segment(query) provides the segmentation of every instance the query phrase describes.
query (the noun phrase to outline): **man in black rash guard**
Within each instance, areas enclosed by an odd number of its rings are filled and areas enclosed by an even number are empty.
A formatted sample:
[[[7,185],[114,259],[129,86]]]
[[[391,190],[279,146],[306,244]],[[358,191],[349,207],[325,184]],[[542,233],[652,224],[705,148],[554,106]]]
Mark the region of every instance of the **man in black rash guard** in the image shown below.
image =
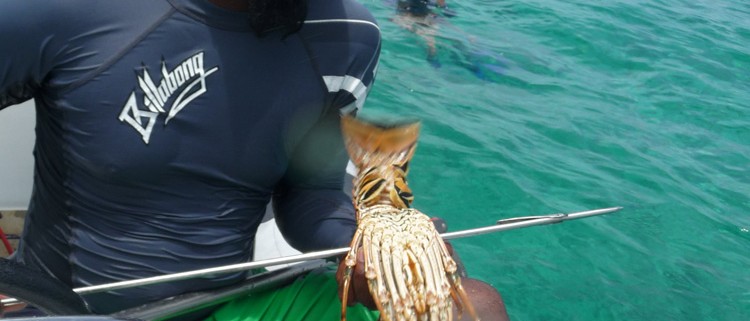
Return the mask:
[[[269,200],[274,200],[277,224],[289,243],[302,252],[347,246],[356,227],[351,200],[342,190],[347,159],[340,133],[340,116],[360,109],[374,80],[380,49],[380,31],[372,15],[354,0],[139,0],[117,1],[77,0],[64,1],[10,0],[0,2],[0,108],[35,98],[37,114],[34,186],[20,246],[13,260],[49,274],[74,288],[243,262],[251,259],[255,234]],[[245,277],[244,272],[87,295],[85,299],[95,313],[109,313],[171,296],[235,283]]]

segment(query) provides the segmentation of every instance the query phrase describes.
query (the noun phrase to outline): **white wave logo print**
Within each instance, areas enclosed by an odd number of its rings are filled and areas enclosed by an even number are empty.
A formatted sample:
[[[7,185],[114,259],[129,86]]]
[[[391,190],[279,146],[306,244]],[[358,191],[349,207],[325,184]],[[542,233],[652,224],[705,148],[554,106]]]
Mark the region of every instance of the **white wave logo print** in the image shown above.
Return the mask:
[[[130,125],[140,133],[144,142],[148,144],[151,136],[153,127],[159,114],[167,114],[165,125],[193,100],[206,92],[206,77],[218,70],[218,66],[205,71],[203,61],[203,52],[200,52],[183,61],[176,67],[169,72],[166,67],[166,63],[162,61],[161,74],[162,78],[159,84],[155,84],[147,70],[143,68],[143,75],[137,77],[139,86],[144,93],[143,104],[147,109],[139,109],[135,91],[131,93],[119,116],[119,120]],[[173,102],[167,107],[167,102],[175,95],[177,95]]]

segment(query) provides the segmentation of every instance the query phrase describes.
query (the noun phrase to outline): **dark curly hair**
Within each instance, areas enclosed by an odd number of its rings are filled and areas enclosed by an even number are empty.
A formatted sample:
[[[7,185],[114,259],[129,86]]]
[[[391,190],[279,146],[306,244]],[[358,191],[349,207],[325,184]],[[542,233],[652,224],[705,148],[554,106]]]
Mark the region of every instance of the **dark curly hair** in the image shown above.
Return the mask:
[[[307,14],[307,0],[249,0],[250,18],[250,25],[260,37],[273,32],[282,31],[285,37],[296,32],[301,28]]]

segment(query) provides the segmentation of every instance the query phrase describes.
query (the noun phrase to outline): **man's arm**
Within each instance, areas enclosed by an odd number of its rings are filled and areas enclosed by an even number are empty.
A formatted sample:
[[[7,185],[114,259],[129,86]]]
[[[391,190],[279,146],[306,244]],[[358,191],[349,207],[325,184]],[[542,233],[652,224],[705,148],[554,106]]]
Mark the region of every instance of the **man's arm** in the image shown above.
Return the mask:
[[[302,141],[297,143],[286,174],[278,188],[274,197],[277,224],[288,242],[298,250],[307,251],[347,246],[356,230],[356,223],[351,199],[343,191],[346,166],[349,158],[344,147],[340,126],[340,113],[354,113],[362,107],[374,81],[380,52],[380,31],[374,19],[367,9],[357,1],[346,0],[342,1],[321,1],[315,6],[311,6],[304,26],[300,32],[300,36],[310,50],[310,59],[320,74],[327,97],[327,108],[316,124],[306,134]]]
[[[331,111],[322,117],[306,136],[292,156],[289,168],[274,196],[274,209],[278,226],[285,238],[292,246],[301,251],[311,251],[345,246],[349,244],[356,228],[356,222],[351,198],[344,193],[343,188],[348,157],[344,147],[340,129],[340,117],[337,111]]]
[[[5,107],[23,102],[32,98],[34,93],[39,87],[49,68],[43,53],[45,44],[44,28],[45,22],[42,18],[44,12],[43,8],[36,8],[30,3],[26,1],[1,1],[0,7],[0,109]],[[47,40],[47,46],[51,41]]]

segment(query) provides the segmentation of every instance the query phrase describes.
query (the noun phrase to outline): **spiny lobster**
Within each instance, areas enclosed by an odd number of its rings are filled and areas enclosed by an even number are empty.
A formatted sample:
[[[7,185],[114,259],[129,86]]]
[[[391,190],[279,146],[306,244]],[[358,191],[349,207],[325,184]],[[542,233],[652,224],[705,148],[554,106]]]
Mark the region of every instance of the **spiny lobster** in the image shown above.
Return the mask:
[[[357,262],[358,251],[363,251],[365,276],[372,297],[384,321],[419,320],[453,320],[452,305],[454,301],[460,314],[464,307],[474,319],[479,320],[463,288],[457,270],[457,265],[429,217],[418,210],[411,208],[413,196],[406,180],[410,161],[414,154],[420,127],[420,122],[412,122],[388,125],[362,121],[350,116],[342,116],[342,131],[349,156],[359,170],[353,182],[353,201],[357,218],[357,229],[351,243],[351,248],[343,261],[346,267],[342,284],[342,320],[346,321],[346,309],[352,272]]]

